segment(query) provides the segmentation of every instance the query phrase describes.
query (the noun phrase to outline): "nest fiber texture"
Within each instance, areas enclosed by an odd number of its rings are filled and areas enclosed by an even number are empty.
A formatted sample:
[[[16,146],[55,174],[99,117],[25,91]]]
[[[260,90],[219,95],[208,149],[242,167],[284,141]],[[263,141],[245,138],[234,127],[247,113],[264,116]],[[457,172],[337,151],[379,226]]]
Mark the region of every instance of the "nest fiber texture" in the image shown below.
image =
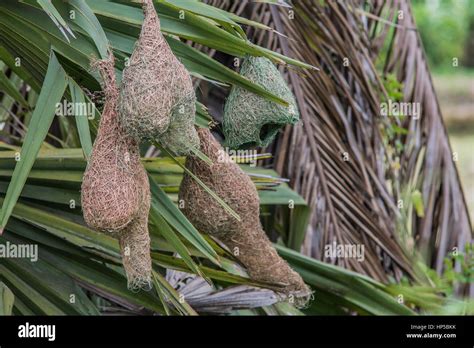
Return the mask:
[[[101,72],[103,80],[103,87],[106,99],[97,135],[87,167],[84,174],[81,191],[81,199],[84,218],[87,224],[92,228],[108,234],[115,235],[128,225],[137,215],[139,208],[142,204],[143,198],[142,190],[140,186],[141,177],[145,172],[140,162],[139,149],[137,143],[123,132],[117,118],[117,109],[118,92],[115,81],[113,56],[108,60],[98,61],[92,64]]]
[[[152,267],[152,263],[150,253],[150,237],[148,231],[148,218],[150,207],[150,194],[148,178],[145,174],[142,180],[142,186],[144,199],[137,216],[121,233],[119,239],[123,265],[128,279],[128,288],[133,291],[144,290],[149,291],[152,287],[151,277]]]
[[[81,191],[82,208],[85,221],[91,228],[111,235],[119,239],[123,260],[123,264],[127,275],[129,288],[133,290],[142,289],[148,290],[151,286],[150,238],[148,232],[148,215],[150,207],[150,188],[147,174],[140,160],[138,144],[123,132],[118,120],[117,111],[118,92],[115,81],[114,62],[113,55],[109,59],[94,62],[93,67],[97,68],[102,76],[105,95],[105,103],[97,134],[92,151],[83,179]]]
[[[185,174],[180,188],[179,197],[184,203],[183,212],[192,223],[200,230],[219,238],[242,263],[248,270],[250,277],[257,280],[277,284],[279,292],[287,296],[294,295],[296,305],[304,305],[311,295],[311,291],[296,272],[278,255],[262,228],[259,218],[259,198],[255,187],[251,180],[240,168],[228,158],[221,146],[214,138],[208,129],[198,129],[201,145],[201,151],[214,162],[211,166],[196,157],[188,156],[185,166],[198,177],[231,207],[241,218],[240,222],[230,215],[194,180],[189,175]]]
[[[259,85],[273,94],[288,102],[289,106],[283,106],[237,86],[233,87],[225,104],[223,122],[223,128],[226,146],[233,148],[243,148],[257,146],[268,146],[283,125],[294,124],[299,120],[298,108],[293,95],[280,73],[273,63],[268,58],[247,56],[242,65],[240,73],[251,81]]]
[[[198,147],[198,138],[194,127],[196,98],[190,75],[183,65],[174,55],[160,30],[160,22],[151,0],[143,0],[144,20],[140,35],[129,62],[129,66],[124,69],[123,74],[119,105],[121,123],[128,134],[137,140],[157,141],[178,154],[188,154],[193,147]]]

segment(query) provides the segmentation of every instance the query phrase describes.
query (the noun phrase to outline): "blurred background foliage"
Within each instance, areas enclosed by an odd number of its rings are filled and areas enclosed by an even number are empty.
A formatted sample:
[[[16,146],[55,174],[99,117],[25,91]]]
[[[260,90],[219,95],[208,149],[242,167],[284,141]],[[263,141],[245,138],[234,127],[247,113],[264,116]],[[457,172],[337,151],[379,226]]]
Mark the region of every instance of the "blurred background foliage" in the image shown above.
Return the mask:
[[[474,58],[467,55],[468,47],[472,41],[472,35],[474,28],[474,2],[467,0],[413,0],[412,4],[417,23],[417,27],[420,32],[428,58],[431,67],[437,70],[446,70],[451,65],[453,57],[458,57],[463,66],[474,68]]]
[[[474,216],[474,163],[471,150],[474,146],[474,6],[474,0],[413,0],[412,5],[417,24],[425,49],[443,114],[448,130],[452,147],[457,157],[457,164],[470,213],[472,220]],[[454,58],[458,58],[458,66],[453,65]]]

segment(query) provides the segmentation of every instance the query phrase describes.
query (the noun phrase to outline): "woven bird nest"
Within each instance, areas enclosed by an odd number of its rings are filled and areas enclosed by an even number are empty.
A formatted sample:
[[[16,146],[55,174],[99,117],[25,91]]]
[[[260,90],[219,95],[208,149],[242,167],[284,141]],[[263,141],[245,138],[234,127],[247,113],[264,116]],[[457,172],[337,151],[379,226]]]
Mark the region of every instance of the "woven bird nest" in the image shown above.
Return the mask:
[[[142,188],[142,194],[144,198],[137,215],[133,221],[123,230],[119,237],[119,241],[121,252],[123,265],[128,279],[128,288],[133,291],[143,290],[147,291],[152,288],[152,281],[151,277],[152,271],[152,262],[150,252],[150,246],[151,242],[148,230],[148,218],[151,202],[149,181],[146,172],[141,178],[140,184]]]
[[[242,65],[240,73],[251,81],[259,85],[273,94],[288,102],[290,106],[284,106],[275,102],[271,101],[238,86],[233,87],[225,104],[223,122],[223,130],[225,137],[225,145],[231,148],[244,148],[269,145],[283,125],[297,123],[299,119],[298,109],[293,95],[280,73],[273,63],[268,58],[247,56]]]
[[[151,288],[151,269],[150,246],[147,223],[150,204],[150,191],[147,173],[140,161],[139,147],[135,140],[124,133],[118,121],[117,110],[118,90],[115,82],[114,59],[111,53],[109,59],[93,62],[92,66],[98,69],[102,77],[105,96],[105,103],[97,134],[89,161],[83,177],[81,192],[81,203],[85,222],[92,228],[119,239],[129,288],[135,290],[140,288],[147,289]]]
[[[135,218],[142,203],[143,197],[139,181],[140,176],[143,175],[144,169],[141,165],[138,144],[124,133],[117,119],[117,109],[118,92],[115,82],[114,60],[112,55],[108,60],[96,61],[92,65],[99,70],[103,80],[103,88],[106,99],[98,131],[82,182],[81,197],[84,219],[91,228],[115,236]]]
[[[255,186],[248,176],[241,170],[239,166],[231,161],[221,146],[214,138],[208,129],[198,129],[201,145],[201,151],[211,159],[214,164],[210,165],[195,157],[189,155],[185,165],[192,173],[198,177],[233,209],[241,218],[240,222],[226,212],[220,204],[211,196],[189,175],[185,174],[180,187],[179,197],[184,203],[183,212],[197,229],[216,237],[228,247],[247,269],[251,278],[277,285],[276,291],[286,296],[294,296],[296,305],[304,305],[310,298],[311,292],[301,278],[277,253],[262,227],[259,218],[259,198]]]
[[[192,148],[198,148],[199,142],[194,126],[196,98],[190,75],[183,65],[174,55],[160,30],[160,22],[151,0],[143,0],[144,20],[140,35],[129,62],[129,66],[124,69],[119,104],[119,116],[125,131],[136,140],[157,141],[177,154],[188,154]]]

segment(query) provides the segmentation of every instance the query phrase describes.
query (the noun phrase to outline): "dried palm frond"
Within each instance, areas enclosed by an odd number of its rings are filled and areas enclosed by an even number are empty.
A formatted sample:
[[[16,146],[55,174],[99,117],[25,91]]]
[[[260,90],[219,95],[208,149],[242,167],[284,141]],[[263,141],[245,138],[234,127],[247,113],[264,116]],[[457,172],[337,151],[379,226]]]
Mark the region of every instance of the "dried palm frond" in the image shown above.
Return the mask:
[[[322,71],[288,71],[287,78],[296,97],[302,120],[300,126],[288,127],[271,148],[277,157],[273,165],[280,174],[291,179],[291,186],[306,198],[313,212],[303,251],[310,256],[346,267],[381,280],[387,280],[389,276],[399,279],[405,274],[415,277],[414,258],[420,251],[426,263],[441,272],[444,258],[453,247],[460,249],[472,239],[471,228],[463,195],[422,48],[407,1],[317,1],[307,0],[293,1],[293,9],[241,1],[239,7],[225,0],[208,0],[214,5],[250,15],[252,19],[274,28],[276,31],[248,31],[249,37],[259,44],[319,67]],[[392,97],[386,82],[394,76],[402,88],[401,101],[421,103],[421,118],[389,118],[381,116],[381,104]],[[352,258],[337,258],[325,256],[325,247],[334,242],[341,244],[360,244],[365,246],[365,262],[359,262]],[[400,11],[405,15],[397,21]],[[390,134],[393,129],[401,131]]]
[[[203,278],[196,275],[173,270],[167,270],[166,279],[193,308],[200,313],[211,313],[218,314],[228,313],[234,310],[241,309],[257,308],[271,305],[277,303],[279,299],[277,295],[271,290],[252,287],[244,285],[233,286],[217,290],[207,283]]]

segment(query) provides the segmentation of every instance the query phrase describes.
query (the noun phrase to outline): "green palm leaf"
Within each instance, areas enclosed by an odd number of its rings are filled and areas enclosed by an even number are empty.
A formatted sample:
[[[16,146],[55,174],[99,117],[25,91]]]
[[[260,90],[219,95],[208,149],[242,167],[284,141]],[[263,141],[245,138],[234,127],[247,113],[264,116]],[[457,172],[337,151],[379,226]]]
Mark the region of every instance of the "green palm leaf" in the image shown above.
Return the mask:
[[[52,51],[50,57],[50,62],[43,87],[29,126],[29,131],[25,137],[24,144],[20,153],[18,162],[13,173],[12,179],[0,212],[0,228],[3,230],[6,225],[30,171],[55,114],[55,106],[61,99],[66,87],[67,81],[67,76],[58,61],[54,53]]]

